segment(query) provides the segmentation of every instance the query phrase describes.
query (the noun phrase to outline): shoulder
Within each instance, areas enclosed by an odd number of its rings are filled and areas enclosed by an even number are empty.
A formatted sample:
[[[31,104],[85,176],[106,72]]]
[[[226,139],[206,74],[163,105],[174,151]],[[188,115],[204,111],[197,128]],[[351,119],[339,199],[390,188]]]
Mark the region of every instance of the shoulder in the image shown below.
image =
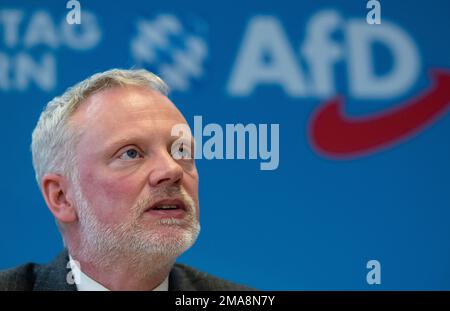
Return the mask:
[[[36,265],[33,263],[27,263],[14,268],[4,270],[0,270],[0,291],[21,291],[32,290],[36,275],[35,272]]]
[[[10,269],[0,271],[0,291],[71,291],[76,290],[76,286],[72,283],[69,283],[67,279],[68,273],[67,263],[68,261],[68,254],[66,250],[63,250],[53,261],[48,264],[43,264],[29,263]]]
[[[191,290],[220,291],[251,291],[255,289],[226,280],[206,273],[184,264],[176,263],[172,269],[169,280],[169,290]]]

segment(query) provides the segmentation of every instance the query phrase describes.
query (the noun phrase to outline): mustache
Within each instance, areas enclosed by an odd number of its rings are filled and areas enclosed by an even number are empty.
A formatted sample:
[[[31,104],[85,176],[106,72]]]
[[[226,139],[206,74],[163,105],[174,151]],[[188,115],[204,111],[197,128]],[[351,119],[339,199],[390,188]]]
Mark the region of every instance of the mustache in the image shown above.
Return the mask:
[[[161,187],[156,189],[152,189],[150,193],[143,198],[140,199],[136,204],[133,209],[137,214],[141,214],[145,212],[148,208],[157,202],[162,200],[169,199],[176,199],[181,200],[184,204],[186,208],[186,213],[192,214],[196,212],[196,205],[194,201],[190,195],[180,186],[175,186],[171,185],[173,186]]]

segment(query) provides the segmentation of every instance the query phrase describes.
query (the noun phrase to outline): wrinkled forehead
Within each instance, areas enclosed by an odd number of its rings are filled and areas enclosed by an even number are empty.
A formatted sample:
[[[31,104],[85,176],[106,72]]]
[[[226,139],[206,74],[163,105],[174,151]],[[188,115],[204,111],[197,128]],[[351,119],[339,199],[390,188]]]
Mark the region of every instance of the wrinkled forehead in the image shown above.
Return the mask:
[[[187,124],[182,114],[170,100],[165,96],[153,90],[141,87],[117,87],[111,89],[105,90],[90,96],[71,117],[71,125],[80,135],[80,147],[92,149],[100,148],[103,145],[113,141],[125,140],[129,140],[135,137],[142,140],[161,141],[166,141],[172,139],[171,132],[174,127],[179,124]]]
[[[138,86],[121,86],[107,89],[94,94],[90,96],[85,100],[74,114],[74,117],[84,118],[88,122],[91,120],[98,120],[104,117],[110,117],[112,114],[116,117],[132,117],[139,114],[149,112],[153,115],[155,119],[164,119],[168,120],[173,119],[184,120],[182,114],[170,100],[169,98],[152,89]]]
[[[126,124],[129,126],[140,123],[148,123],[148,125],[160,123],[186,124],[184,117],[172,102],[165,96],[156,91],[147,88],[135,86],[129,86],[125,87],[116,87],[102,91],[92,95],[83,102],[71,118],[71,122],[74,126],[86,129],[103,125],[105,129],[117,127],[122,124]]]

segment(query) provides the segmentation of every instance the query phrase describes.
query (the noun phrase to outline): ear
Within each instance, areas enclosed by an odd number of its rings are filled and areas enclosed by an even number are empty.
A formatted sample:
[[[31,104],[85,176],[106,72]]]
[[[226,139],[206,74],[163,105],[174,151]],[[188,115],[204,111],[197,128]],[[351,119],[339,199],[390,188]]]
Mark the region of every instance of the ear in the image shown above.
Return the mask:
[[[65,177],[57,174],[46,174],[42,179],[41,188],[42,186],[42,192],[46,203],[49,209],[56,219],[64,223],[70,223],[75,221],[78,219],[74,205],[73,201],[68,193],[69,187],[69,183]]]

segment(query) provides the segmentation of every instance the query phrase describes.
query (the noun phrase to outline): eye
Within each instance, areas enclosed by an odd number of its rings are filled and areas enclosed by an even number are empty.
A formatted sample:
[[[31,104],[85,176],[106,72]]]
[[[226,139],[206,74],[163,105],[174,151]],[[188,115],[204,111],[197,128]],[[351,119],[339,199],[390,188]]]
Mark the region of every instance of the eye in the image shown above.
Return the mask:
[[[178,148],[178,151],[182,153],[184,152],[185,148],[185,147],[184,143],[181,143]]]
[[[139,151],[135,148],[130,148],[121,154],[119,158],[123,160],[132,160],[136,159],[140,157],[142,157]]]
[[[171,149],[171,153],[174,159],[178,160],[183,159],[192,159],[192,154],[190,146],[187,143],[183,142],[178,142],[173,145]]]

